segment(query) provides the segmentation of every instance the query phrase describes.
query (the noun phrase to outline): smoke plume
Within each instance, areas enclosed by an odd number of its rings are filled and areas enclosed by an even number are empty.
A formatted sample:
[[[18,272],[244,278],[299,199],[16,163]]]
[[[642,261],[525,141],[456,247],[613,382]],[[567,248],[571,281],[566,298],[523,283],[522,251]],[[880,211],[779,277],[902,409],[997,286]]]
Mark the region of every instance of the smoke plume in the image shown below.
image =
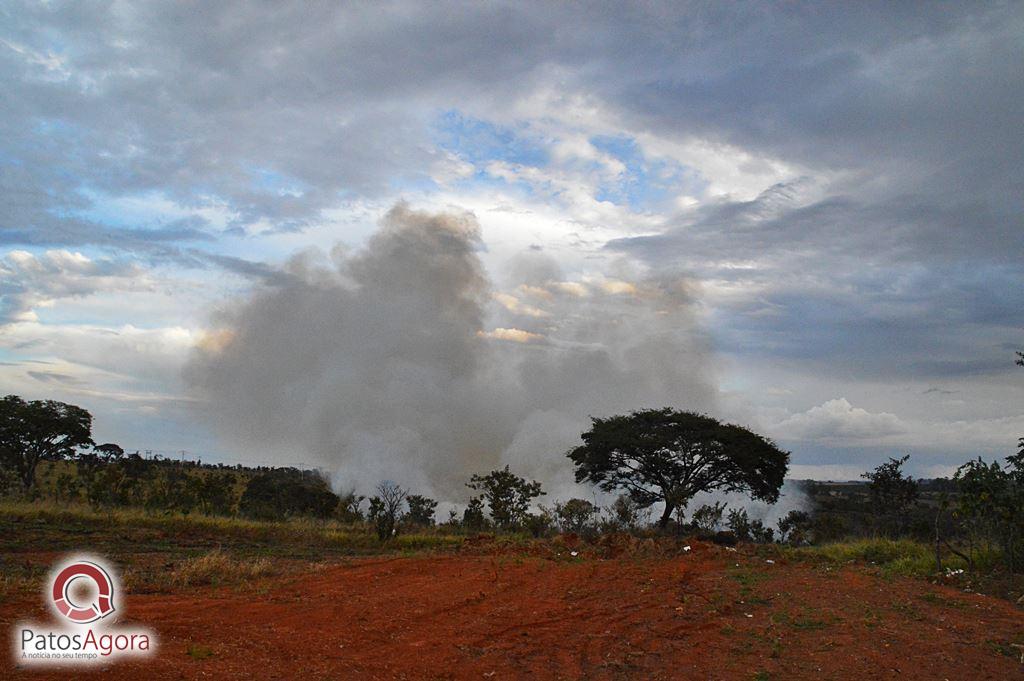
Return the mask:
[[[303,253],[289,260],[282,275],[245,298],[228,302],[215,316],[216,329],[191,357],[184,375],[202,403],[202,412],[228,442],[283,463],[312,461],[332,472],[337,486],[367,488],[385,478],[453,502],[465,499],[467,477],[509,463],[518,473],[542,480],[553,495],[573,488],[571,469],[564,453],[588,426],[588,418],[653,406],[710,409],[714,393],[709,353],[695,323],[690,285],[682,280],[596,277],[567,282],[555,262],[542,253],[526,252],[510,265],[498,291],[480,261],[481,235],[475,219],[469,214],[426,214],[399,204],[385,216],[378,231],[360,252]]]

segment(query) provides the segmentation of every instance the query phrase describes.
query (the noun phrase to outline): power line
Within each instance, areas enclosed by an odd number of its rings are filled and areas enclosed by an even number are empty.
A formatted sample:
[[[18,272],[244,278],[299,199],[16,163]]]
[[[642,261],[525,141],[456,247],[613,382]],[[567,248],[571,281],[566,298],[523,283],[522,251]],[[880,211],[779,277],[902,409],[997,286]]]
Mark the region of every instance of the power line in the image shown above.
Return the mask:
[[[208,465],[242,465],[248,467],[265,467],[269,468],[292,467],[304,470],[320,470],[320,467],[304,461],[296,462],[272,461],[259,461],[251,459],[228,457],[207,453],[194,453],[184,449],[176,449],[172,450],[149,448],[137,450],[143,452],[146,459],[177,459],[182,463],[188,462],[202,465],[202,459],[206,459]]]

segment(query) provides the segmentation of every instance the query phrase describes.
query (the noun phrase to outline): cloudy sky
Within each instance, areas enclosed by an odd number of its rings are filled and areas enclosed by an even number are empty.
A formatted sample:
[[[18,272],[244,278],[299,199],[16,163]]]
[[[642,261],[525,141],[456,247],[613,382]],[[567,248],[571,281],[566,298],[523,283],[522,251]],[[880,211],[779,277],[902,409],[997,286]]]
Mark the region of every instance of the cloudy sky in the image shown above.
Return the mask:
[[[792,477],[852,478],[884,457],[908,452],[917,475],[945,474],[968,457],[1008,455],[1024,431],[1024,372],[1012,362],[1024,340],[1024,7],[1019,3],[606,3],[332,3],[6,2],[0,9],[0,373],[5,392],[81,403],[94,413],[97,440],[212,460],[316,463],[354,481],[390,476],[447,493],[442,481],[504,462],[544,478],[565,478],[564,452],[592,416],[660,404],[702,410],[767,433],[793,452]]]

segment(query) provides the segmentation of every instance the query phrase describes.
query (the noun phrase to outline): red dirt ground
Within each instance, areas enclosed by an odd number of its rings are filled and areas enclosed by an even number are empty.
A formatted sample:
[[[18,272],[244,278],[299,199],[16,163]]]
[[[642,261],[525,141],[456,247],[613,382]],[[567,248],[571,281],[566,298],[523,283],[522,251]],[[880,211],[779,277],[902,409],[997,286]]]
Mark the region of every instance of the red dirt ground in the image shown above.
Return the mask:
[[[270,589],[208,588],[185,594],[138,594],[121,599],[127,620],[145,624],[160,636],[156,656],[87,673],[76,670],[12,670],[10,656],[0,661],[0,677],[136,679],[315,679],[362,678],[403,679],[621,679],[1024,679],[1018,644],[1024,643],[1024,613],[1010,603],[913,580],[887,580],[865,568],[828,569],[801,563],[767,563],[764,558],[696,543],[692,551],[675,557],[569,560],[511,555],[449,555],[357,560],[277,580]],[[41,602],[5,603],[0,618],[5,632],[19,619],[49,620]]]

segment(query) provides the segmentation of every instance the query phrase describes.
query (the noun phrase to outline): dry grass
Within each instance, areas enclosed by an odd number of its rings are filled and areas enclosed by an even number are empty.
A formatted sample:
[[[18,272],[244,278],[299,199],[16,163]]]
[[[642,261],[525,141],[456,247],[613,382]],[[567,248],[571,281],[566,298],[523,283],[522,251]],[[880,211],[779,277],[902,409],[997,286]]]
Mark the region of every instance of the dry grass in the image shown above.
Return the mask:
[[[236,558],[218,549],[201,556],[187,559],[177,566],[170,574],[170,584],[175,587],[234,584],[247,582],[264,577],[278,574],[270,560],[264,557],[248,558]]]
[[[57,555],[82,552],[104,555],[122,575],[122,583],[131,593],[165,592],[191,586],[232,584],[240,588],[264,588],[266,577],[303,570],[312,564],[315,569],[350,556],[456,550],[463,542],[462,536],[443,534],[441,528],[427,528],[381,544],[368,524],[295,518],[274,522],[193,514],[187,516],[147,513],[139,509],[121,508],[99,511],[80,505],[60,505],[47,501],[28,502],[0,501],[0,602],[38,590]]]
[[[98,511],[83,505],[59,505],[48,501],[26,502],[0,501],[0,529],[15,527],[22,530],[19,535],[0,539],[0,552],[34,549],[47,545],[54,549],[77,548],[80,536],[87,535],[98,551],[110,546],[125,550],[137,550],[146,545],[160,551],[163,543],[173,551],[187,543],[193,548],[214,546],[264,547],[271,553],[307,557],[313,554],[373,554],[399,551],[455,548],[463,542],[460,535],[445,534],[438,528],[425,528],[413,533],[401,534],[393,541],[381,543],[366,523],[347,524],[334,520],[321,521],[305,518],[293,518],[277,521],[264,521],[233,517],[147,513],[141,509],[121,508]]]

